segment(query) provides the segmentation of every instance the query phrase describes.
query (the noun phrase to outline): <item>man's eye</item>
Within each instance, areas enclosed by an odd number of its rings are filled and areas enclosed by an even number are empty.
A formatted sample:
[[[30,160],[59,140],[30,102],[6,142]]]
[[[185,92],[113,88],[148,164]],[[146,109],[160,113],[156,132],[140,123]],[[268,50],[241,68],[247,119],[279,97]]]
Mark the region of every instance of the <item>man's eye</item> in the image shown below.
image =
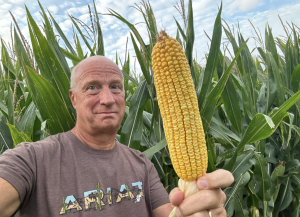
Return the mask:
[[[112,89],[118,89],[120,88],[116,85],[114,85],[113,84]]]
[[[88,89],[91,90],[96,90],[96,86],[89,86]]]

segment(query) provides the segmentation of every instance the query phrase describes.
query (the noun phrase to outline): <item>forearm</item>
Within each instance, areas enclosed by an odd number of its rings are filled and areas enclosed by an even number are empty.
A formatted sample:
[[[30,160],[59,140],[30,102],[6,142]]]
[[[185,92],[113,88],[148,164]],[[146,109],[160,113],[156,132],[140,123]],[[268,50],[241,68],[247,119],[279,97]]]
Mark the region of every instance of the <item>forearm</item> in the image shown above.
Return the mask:
[[[8,182],[4,179],[0,178],[0,216],[3,217],[9,217],[13,215],[16,211],[20,205],[20,201],[19,194],[15,188]]]
[[[170,203],[166,203],[168,204],[165,204],[153,210],[154,217],[168,217],[172,210],[172,205]]]

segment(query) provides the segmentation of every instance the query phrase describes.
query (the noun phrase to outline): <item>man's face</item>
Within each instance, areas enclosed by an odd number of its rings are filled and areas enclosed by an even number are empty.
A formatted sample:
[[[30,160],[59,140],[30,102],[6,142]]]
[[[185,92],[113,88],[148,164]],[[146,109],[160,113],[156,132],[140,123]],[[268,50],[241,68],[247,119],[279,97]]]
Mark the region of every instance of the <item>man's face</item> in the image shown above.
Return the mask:
[[[97,61],[97,58],[92,58],[92,60],[88,60],[81,64],[76,70],[75,83],[76,83],[75,92],[70,89],[70,96],[73,105],[77,113],[77,120],[76,125],[80,128],[91,133],[91,134],[99,132],[116,133],[123,118],[125,111],[125,99],[123,85],[123,79],[120,70],[111,62],[106,60],[104,61]]]

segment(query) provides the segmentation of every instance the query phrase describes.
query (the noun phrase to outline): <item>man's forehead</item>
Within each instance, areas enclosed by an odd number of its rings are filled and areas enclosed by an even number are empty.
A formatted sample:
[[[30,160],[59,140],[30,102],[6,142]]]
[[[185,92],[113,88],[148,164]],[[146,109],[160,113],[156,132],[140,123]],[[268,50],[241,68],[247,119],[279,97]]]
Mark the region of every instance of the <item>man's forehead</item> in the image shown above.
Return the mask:
[[[78,69],[83,69],[83,70],[90,67],[96,67],[100,69],[107,70],[113,70],[120,71],[120,70],[116,64],[111,60],[103,56],[92,56],[82,61],[77,65]]]
[[[87,77],[82,79],[81,78],[82,83],[86,84],[89,83],[95,83],[108,82],[106,81],[113,82],[122,82],[122,80],[121,76],[109,76],[109,77],[97,75],[92,75]]]
[[[84,76],[91,73],[107,73],[119,75],[121,78],[122,76],[122,74],[120,70],[116,64],[114,62],[107,58],[103,56],[92,56],[94,57],[90,57],[80,62],[77,66],[76,72],[77,76],[75,77],[79,77]]]

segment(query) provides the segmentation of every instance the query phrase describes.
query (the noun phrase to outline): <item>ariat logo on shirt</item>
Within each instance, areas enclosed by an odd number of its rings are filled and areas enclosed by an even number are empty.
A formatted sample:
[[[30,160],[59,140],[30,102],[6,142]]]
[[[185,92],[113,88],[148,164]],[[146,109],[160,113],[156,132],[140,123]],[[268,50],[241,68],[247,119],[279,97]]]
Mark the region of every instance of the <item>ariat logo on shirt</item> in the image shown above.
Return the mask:
[[[120,190],[108,187],[106,193],[106,195],[100,188],[99,182],[96,186],[97,189],[83,192],[83,198],[75,198],[74,195],[67,196],[66,198],[63,198],[63,203],[61,208],[60,215],[66,214],[71,212],[75,212],[85,210],[85,211],[92,210],[100,210],[100,211],[104,209],[106,205],[112,205],[120,203],[126,201],[131,201],[134,203],[139,203],[144,196],[142,186],[142,182],[138,181],[140,182],[135,182],[131,184],[131,189],[126,183],[121,185]]]

